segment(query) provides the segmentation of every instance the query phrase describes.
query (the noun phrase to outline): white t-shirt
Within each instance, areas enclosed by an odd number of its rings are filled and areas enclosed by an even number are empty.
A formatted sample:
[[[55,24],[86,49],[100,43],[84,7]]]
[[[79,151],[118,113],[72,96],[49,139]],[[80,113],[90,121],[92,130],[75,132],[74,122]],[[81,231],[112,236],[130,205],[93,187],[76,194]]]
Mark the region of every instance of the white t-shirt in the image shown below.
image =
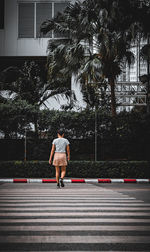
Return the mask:
[[[69,143],[70,144],[68,140],[65,138],[57,138],[53,140],[52,144],[56,145],[55,146],[55,152],[65,153],[66,151],[66,147]]]

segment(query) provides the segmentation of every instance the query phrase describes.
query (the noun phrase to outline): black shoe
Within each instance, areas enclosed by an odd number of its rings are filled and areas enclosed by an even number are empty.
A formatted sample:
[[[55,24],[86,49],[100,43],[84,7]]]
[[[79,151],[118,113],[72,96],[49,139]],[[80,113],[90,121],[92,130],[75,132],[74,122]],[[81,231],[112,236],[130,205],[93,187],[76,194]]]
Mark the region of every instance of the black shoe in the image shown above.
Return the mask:
[[[60,187],[60,184],[58,182],[57,184],[57,189],[61,188]]]
[[[62,177],[60,180],[61,187],[64,187],[64,183]]]

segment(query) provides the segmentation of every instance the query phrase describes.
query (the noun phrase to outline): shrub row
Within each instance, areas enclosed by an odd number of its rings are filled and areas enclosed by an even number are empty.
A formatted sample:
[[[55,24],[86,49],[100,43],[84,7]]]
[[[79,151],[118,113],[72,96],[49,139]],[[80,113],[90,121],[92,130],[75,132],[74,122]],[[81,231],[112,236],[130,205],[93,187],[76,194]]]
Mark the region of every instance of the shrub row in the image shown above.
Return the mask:
[[[150,178],[150,162],[146,161],[100,161],[96,162],[92,161],[70,161],[67,170],[66,177],[90,178]],[[0,164],[0,178],[17,178],[21,177],[26,178],[50,178],[55,176],[55,171],[54,167],[49,165],[47,161],[29,161],[25,162],[19,161],[2,161]]]

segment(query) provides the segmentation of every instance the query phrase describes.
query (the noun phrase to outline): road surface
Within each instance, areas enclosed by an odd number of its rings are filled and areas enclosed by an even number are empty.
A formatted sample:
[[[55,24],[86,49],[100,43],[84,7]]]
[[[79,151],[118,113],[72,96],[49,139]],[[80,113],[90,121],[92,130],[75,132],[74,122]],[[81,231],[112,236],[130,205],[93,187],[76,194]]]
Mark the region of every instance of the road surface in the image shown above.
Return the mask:
[[[28,251],[36,252],[39,251],[83,251],[150,251],[150,184],[74,184],[68,183],[63,189],[56,189],[56,184],[42,184],[34,183],[28,184],[0,183],[0,251],[21,251],[19,252]]]

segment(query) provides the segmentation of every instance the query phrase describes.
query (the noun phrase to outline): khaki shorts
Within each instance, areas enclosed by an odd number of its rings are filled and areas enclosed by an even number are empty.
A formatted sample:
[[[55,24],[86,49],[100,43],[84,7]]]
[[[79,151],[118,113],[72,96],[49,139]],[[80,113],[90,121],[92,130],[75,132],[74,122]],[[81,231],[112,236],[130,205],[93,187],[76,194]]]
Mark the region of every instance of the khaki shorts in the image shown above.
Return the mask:
[[[62,153],[56,152],[54,155],[53,165],[56,166],[66,166],[67,164],[66,153]]]

